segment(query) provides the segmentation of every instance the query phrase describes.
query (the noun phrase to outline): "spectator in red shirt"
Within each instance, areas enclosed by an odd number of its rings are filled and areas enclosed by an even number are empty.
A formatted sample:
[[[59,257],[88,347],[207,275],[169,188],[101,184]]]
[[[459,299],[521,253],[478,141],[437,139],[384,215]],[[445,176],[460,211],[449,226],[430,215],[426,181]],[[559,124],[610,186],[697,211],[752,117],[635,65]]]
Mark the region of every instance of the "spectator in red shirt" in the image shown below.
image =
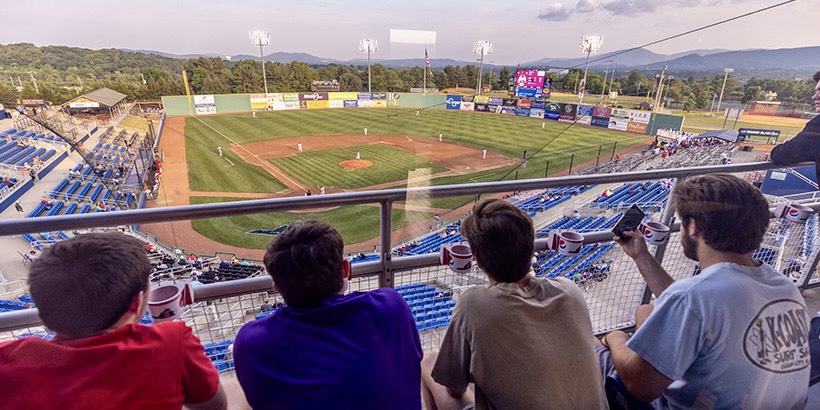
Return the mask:
[[[58,243],[46,250],[30,266],[30,292],[44,324],[56,334],[52,341],[31,337],[0,344],[0,395],[3,403],[1,407],[87,409],[91,408],[158,409],[179,409],[184,405],[192,409],[222,409],[226,407],[226,398],[217,373],[199,340],[183,322],[169,322],[147,326],[138,323],[145,313],[149,293],[148,276],[151,269],[142,241],[120,233],[88,233]]]

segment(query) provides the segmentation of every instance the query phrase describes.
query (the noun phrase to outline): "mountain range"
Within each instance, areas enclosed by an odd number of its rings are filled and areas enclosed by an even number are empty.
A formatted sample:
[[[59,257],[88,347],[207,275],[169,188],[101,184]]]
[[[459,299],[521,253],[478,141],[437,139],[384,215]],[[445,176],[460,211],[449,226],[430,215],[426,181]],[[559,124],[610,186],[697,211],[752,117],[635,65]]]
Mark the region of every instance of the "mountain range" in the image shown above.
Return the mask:
[[[701,49],[667,55],[653,52],[643,48],[621,50],[609,53],[592,55],[589,65],[590,70],[602,72],[608,68],[621,72],[626,70],[659,71],[667,65],[667,73],[682,76],[695,75],[707,73],[722,73],[724,68],[733,68],[735,77],[741,78],[755,75],[759,77],[771,77],[810,76],[820,68],[820,46],[783,49],[759,49],[734,51],[721,49]],[[275,52],[265,56],[266,61],[285,63],[299,61],[314,65],[338,64],[343,65],[365,66],[368,62],[363,57],[345,61],[314,56],[306,53],[297,53]],[[587,57],[578,58],[545,58],[520,64],[519,67],[564,69],[583,68]],[[220,57],[235,61],[246,59],[258,59],[258,56],[244,54],[229,56],[214,54],[190,54],[180,55],[151,50],[124,50],[157,55],[171,58],[184,59],[202,57]],[[393,68],[412,67],[420,67],[425,64],[423,58],[407,59],[375,59],[370,62]],[[430,59],[431,65],[436,68],[452,65],[462,66],[475,65],[476,61],[465,61],[443,58]],[[485,70],[499,71],[504,66],[484,63]]]

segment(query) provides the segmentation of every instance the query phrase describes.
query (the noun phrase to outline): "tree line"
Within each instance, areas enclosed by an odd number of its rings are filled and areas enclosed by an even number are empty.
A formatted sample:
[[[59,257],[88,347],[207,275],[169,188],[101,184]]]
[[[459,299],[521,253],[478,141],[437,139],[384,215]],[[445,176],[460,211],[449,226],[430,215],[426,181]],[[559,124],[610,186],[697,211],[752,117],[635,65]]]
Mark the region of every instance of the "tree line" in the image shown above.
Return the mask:
[[[148,54],[111,49],[95,50],[58,46],[38,47],[26,43],[0,46],[0,101],[8,103],[21,99],[40,98],[59,104],[99,87],[106,87],[126,94],[128,99],[154,100],[164,95],[179,95],[185,92],[181,71],[186,71],[191,92],[197,94],[264,93],[261,63],[256,60],[228,61],[218,57],[201,57],[184,60]],[[318,80],[337,80],[341,91],[366,91],[368,87],[367,67],[350,65],[312,65],[296,61],[285,63],[267,61],[265,65],[268,92],[297,92],[310,91],[311,82]],[[764,98],[765,93],[777,95],[776,101],[807,102],[813,93],[814,84],[809,80],[753,78],[742,84],[731,73],[726,79],[723,100],[746,102]],[[663,80],[663,96],[670,100],[682,102],[685,110],[706,108],[723,89],[724,75],[720,75],[680,78],[666,75]],[[619,75],[590,71],[587,75],[586,92],[594,95],[616,90],[621,95],[655,97],[659,82],[658,73],[645,74],[637,70]],[[374,63],[371,67],[371,89],[377,92],[406,92],[423,86],[426,67],[392,68]],[[460,87],[475,89],[479,74],[476,65],[449,66],[434,69],[432,75],[427,74],[427,88],[446,89]],[[549,74],[555,91],[577,92],[584,74],[582,69],[572,69],[564,72]],[[482,73],[482,88],[486,90],[507,90],[515,68],[504,67]]]

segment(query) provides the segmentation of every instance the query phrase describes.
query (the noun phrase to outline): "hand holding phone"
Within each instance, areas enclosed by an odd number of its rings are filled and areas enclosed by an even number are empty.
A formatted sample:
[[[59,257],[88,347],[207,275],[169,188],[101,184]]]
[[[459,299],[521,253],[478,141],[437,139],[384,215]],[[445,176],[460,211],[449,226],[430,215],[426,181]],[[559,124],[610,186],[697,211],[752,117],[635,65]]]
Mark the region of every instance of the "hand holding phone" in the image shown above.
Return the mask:
[[[624,243],[629,241],[631,238],[623,233],[626,231],[635,231],[638,227],[645,217],[645,214],[637,205],[633,204],[622,217],[612,230],[613,234],[617,235]]]

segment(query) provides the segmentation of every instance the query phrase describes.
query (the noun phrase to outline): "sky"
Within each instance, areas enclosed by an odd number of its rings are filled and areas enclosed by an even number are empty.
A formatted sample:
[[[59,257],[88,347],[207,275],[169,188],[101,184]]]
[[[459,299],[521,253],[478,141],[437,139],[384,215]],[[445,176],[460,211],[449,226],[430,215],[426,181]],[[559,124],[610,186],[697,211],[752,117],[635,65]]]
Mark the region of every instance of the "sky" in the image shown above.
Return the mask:
[[[141,0],[136,2],[87,0],[76,2],[62,0],[8,1],[3,7],[4,20],[0,26],[0,44],[26,42],[38,45],[63,45],[94,49],[115,48],[154,50],[176,54],[259,55],[248,36],[250,30],[270,31],[271,43],[264,52],[301,52],[320,57],[342,60],[367,57],[358,47],[360,38],[372,38],[380,43],[374,59],[423,58],[424,45],[390,43],[390,29],[427,30],[436,32],[436,43],[426,45],[431,59],[474,60],[473,45],[477,40],[492,40],[493,52],[484,58],[487,63],[511,65],[547,58],[575,58],[583,56],[578,44],[582,36],[603,36],[602,53],[634,47],[779,3],[785,0],[505,0],[246,0],[241,2],[210,0]],[[761,13],[649,47],[652,52],[670,54],[700,49],[723,49],[788,48],[820,45],[820,0],[799,0]]]

